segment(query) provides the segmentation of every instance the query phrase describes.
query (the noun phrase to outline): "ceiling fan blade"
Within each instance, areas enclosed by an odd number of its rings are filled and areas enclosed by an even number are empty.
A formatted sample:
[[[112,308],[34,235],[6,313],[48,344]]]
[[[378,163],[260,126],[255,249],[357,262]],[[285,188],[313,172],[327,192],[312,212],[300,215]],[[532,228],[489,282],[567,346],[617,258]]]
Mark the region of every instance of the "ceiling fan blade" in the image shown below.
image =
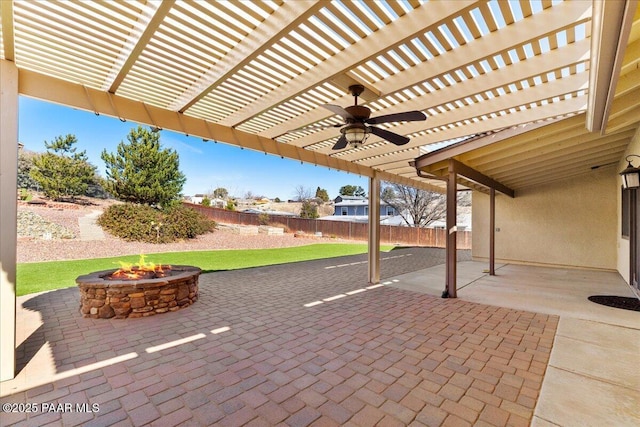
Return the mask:
[[[340,116],[344,119],[353,119],[355,118],[342,107],[337,105],[327,104],[322,104],[323,107]]]
[[[344,134],[343,134],[332,148],[334,150],[339,150],[344,148],[347,146],[348,142]]]
[[[422,121],[427,119],[426,115],[420,111],[408,111],[404,112],[391,114],[370,118],[365,120],[365,123],[370,124],[378,124],[394,122],[409,121]]]
[[[391,132],[387,130],[375,127],[371,126],[373,127],[369,127],[369,131],[373,134],[378,136],[396,145],[403,145],[409,142],[410,138]]]

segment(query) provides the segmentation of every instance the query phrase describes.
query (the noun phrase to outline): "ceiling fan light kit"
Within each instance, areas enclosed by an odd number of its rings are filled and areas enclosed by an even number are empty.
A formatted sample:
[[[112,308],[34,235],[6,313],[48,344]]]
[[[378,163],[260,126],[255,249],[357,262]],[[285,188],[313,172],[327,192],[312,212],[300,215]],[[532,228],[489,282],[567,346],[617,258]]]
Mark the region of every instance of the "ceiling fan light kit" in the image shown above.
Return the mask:
[[[367,138],[369,133],[367,127],[363,124],[359,123],[355,123],[346,126],[340,130],[346,139],[348,144],[354,148],[358,148],[365,142]]]

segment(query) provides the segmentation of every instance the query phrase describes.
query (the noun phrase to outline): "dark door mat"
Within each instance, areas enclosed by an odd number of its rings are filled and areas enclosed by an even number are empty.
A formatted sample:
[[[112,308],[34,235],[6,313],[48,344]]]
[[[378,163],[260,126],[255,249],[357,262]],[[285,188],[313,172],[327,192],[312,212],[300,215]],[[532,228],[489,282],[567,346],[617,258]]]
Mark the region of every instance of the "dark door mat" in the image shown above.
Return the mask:
[[[589,300],[595,303],[611,307],[634,311],[640,311],[640,300],[636,298],[632,297],[627,297],[604,295],[596,295],[588,297],[588,301]]]

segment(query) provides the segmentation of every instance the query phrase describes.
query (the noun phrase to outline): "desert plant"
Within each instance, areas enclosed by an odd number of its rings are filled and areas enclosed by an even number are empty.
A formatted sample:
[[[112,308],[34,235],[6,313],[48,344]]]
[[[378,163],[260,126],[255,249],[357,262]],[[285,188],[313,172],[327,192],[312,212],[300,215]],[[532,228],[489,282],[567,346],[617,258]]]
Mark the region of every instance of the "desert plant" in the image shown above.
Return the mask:
[[[126,203],[109,206],[98,219],[97,223],[110,233],[127,241],[139,241],[153,243],[168,243],[179,240],[191,238],[214,230],[216,225],[212,220],[190,208],[179,204],[175,204],[163,210],[146,205]]]

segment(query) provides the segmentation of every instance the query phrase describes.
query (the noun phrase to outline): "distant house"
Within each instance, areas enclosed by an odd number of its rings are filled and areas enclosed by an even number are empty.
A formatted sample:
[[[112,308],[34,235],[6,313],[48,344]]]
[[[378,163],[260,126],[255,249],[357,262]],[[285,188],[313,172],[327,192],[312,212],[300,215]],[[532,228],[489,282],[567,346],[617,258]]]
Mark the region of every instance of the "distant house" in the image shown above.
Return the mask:
[[[218,198],[214,198],[210,200],[210,206],[213,207],[219,208],[223,208],[225,207],[227,203],[224,199]]]
[[[202,194],[196,194],[195,196],[191,196],[191,203],[196,204],[201,204],[206,195]]]
[[[338,196],[334,201],[334,216],[368,216],[368,205],[369,203],[367,198],[355,196]],[[388,216],[395,216],[396,212],[394,208],[388,205],[382,200],[380,204],[381,217]]]
[[[319,218],[321,220],[357,222],[368,223],[368,199],[363,197],[353,196],[339,196],[335,199],[333,215]],[[403,226],[414,226],[410,215],[401,215],[391,206],[381,200],[380,203],[380,225]],[[471,231],[471,207],[458,207],[457,227],[461,231]],[[446,228],[444,220],[431,223],[427,228]]]

